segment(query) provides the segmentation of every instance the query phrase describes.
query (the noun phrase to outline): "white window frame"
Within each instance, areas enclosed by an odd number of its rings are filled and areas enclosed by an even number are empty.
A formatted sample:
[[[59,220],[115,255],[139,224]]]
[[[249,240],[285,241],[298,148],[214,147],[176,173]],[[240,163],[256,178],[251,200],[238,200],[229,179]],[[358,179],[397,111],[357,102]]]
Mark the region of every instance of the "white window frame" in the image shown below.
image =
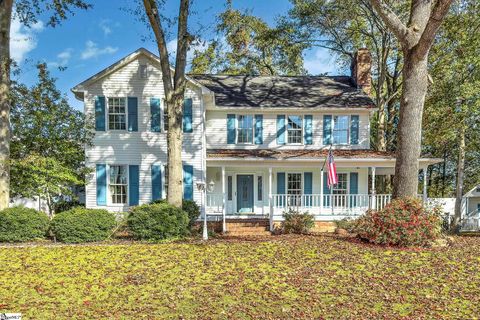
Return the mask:
[[[285,177],[285,186],[286,186],[285,190],[287,201],[289,206],[296,207],[302,206],[301,205],[301,199],[304,193],[304,176],[303,172],[298,172],[293,171],[289,172],[286,172]],[[290,174],[296,174],[300,175],[300,193],[298,194],[290,194],[289,191],[289,178],[288,180]],[[299,198],[295,198],[296,203],[290,203],[291,201],[290,196],[294,196],[298,197],[299,195]],[[292,189],[295,190],[299,190],[297,189]]]
[[[346,177],[345,182],[345,189],[340,189],[338,187],[338,183],[333,187],[332,192],[334,194],[346,195],[349,194],[349,173],[343,172],[337,172],[338,180],[339,182],[340,180],[340,175],[344,175]],[[346,192],[344,193],[339,193],[337,192],[342,191],[344,190]]]
[[[117,96],[113,97],[106,97],[106,106],[107,120],[106,118],[107,123],[108,131],[118,131],[122,132],[124,131],[128,131],[128,102],[126,97],[122,97]],[[123,100],[125,104],[125,114],[124,112],[125,118],[125,129],[111,129],[110,126],[110,115],[122,115],[122,113],[110,113],[110,99],[116,99]]]
[[[107,202],[109,206],[121,207],[128,206],[129,202],[129,165],[125,164],[110,164],[108,165],[107,166]],[[112,195],[113,195],[110,188],[111,185],[110,180],[110,176],[111,172],[110,170],[112,166],[122,166],[126,168],[125,172],[126,174],[126,202],[124,203],[113,203],[112,199]]]
[[[338,114],[336,115],[331,115],[332,117],[332,125],[331,134],[332,144],[335,145],[350,145],[351,143],[350,139],[351,123],[351,115]],[[344,117],[344,116],[348,118],[347,133],[347,142],[345,143],[337,143],[335,140],[335,134],[334,136],[336,122],[335,119],[335,117]]]
[[[253,145],[255,141],[255,116],[252,114],[237,114],[236,116],[235,123],[235,127],[236,133],[235,131],[236,144],[243,145]],[[239,142],[238,137],[239,139],[239,131],[242,130],[247,130],[243,128],[241,129],[239,126],[239,118],[240,116],[244,117],[248,117],[247,116],[252,118],[252,127],[251,131],[252,137],[252,141],[250,142]]]
[[[139,70],[138,68],[139,78],[143,80],[144,80],[148,79],[149,71],[148,64],[144,63],[140,63],[142,64],[139,64]],[[145,71],[145,75],[144,77],[142,71]],[[142,69],[145,68],[144,70]]]
[[[285,116],[285,120],[286,144],[289,145],[303,145],[304,143],[304,125],[303,127],[304,119],[304,115],[300,114],[286,114]],[[300,142],[289,142],[289,134],[288,121],[290,116],[291,116],[299,117],[301,122],[300,129],[292,129],[292,131],[300,131]]]

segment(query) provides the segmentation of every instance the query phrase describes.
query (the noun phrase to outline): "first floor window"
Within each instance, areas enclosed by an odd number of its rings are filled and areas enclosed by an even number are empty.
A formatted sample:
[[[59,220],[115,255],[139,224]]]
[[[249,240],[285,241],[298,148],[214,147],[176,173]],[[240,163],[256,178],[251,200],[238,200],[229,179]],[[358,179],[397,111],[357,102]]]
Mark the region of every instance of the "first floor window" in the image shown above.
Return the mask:
[[[333,131],[333,143],[336,144],[348,144],[349,128],[349,116],[334,116]]]
[[[232,200],[233,196],[233,178],[232,176],[228,176],[227,179],[227,198],[230,202]]]
[[[253,143],[253,116],[251,115],[239,115],[238,118],[237,139],[237,143]]]
[[[302,142],[302,117],[300,116],[290,115],[289,117],[288,115],[287,129],[288,143],[295,144],[301,144]]]
[[[262,176],[258,176],[257,179],[257,197],[258,201],[263,201],[263,178]]]
[[[128,186],[127,177],[127,166],[121,165],[110,165],[109,181],[110,195],[112,204],[127,204],[127,190]]]
[[[289,203],[288,204],[292,206],[300,206],[301,204],[302,186],[302,174],[300,173],[288,173],[287,176],[287,191]]]
[[[108,126],[109,130],[126,130],[126,103],[125,98],[117,98],[113,97],[108,99]]]
[[[337,174],[338,178],[338,182],[333,188],[333,194],[340,195],[344,195],[348,194],[348,174],[346,173],[339,173]],[[346,197],[336,196],[338,197],[334,197],[334,202],[335,206],[345,206],[347,201]]]

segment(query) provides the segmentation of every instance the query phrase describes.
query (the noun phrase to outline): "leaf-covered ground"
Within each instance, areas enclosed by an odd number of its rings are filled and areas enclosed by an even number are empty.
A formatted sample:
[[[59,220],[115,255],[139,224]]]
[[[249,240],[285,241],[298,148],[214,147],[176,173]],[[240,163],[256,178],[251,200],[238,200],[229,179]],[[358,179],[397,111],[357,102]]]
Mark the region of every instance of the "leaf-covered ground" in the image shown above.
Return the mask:
[[[361,244],[327,235],[314,236],[281,236],[255,240],[214,240],[205,244],[201,242],[148,244],[133,243],[79,246],[0,247],[0,312],[22,312],[25,319],[161,319],[165,318],[206,319],[404,319],[470,319],[480,316],[480,238],[457,238],[455,246],[449,248],[420,250],[405,250],[382,248]]]

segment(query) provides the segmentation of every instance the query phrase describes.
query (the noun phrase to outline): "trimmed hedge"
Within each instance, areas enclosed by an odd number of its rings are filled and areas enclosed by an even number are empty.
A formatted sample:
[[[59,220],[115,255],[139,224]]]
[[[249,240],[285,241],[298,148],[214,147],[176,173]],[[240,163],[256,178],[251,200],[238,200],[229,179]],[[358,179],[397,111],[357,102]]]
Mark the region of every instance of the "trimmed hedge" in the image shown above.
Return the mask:
[[[191,200],[184,200],[186,199],[182,200],[182,210],[186,212],[188,214],[189,222],[188,226],[191,230],[197,218],[199,218],[200,214],[200,208],[195,201]],[[159,203],[166,203],[168,202],[164,199],[160,199],[162,200],[156,200],[152,202],[152,204]]]
[[[429,246],[433,240],[439,238],[441,234],[442,212],[440,208],[426,208],[420,200],[415,198],[404,198],[394,200],[382,210],[370,210],[363,216],[357,219],[353,230],[362,239],[376,244],[400,246]]]
[[[51,230],[58,241],[68,243],[77,243],[101,241],[107,239],[111,234],[116,225],[115,215],[114,214],[102,209],[89,209],[78,207],[60,213],[55,216],[51,223]]]
[[[160,202],[158,203],[146,204],[139,206],[133,208],[127,218],[127,225],[129,230],[135,239],[140,240],[151,240],[155,241],[184,236],[188,234],[189,217],[187,213],[181,209],[170,205],[165,202]]]
[[[0,242],[23,242],[32,240],[45,238],[49,227],[49,219],[45,213],[32,209],[21,206],[4,209],[0,213]]]

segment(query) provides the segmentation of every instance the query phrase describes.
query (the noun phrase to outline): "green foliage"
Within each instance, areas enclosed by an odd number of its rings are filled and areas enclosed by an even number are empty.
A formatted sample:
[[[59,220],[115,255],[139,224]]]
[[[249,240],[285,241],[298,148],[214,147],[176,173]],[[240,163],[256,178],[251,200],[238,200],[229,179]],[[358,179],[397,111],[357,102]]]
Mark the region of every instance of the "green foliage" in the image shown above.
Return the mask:
[[[49,220],[46,214],[35,210],[20,206],[5,209],[0,212],[0,242],[22,242],[45,238],[49,225]]]
[[[300,234],[304,234],[308,233],[310,229],[314,227],[314,216],[306,212],[301,213],[290,208],[289,210],[283,213],[284,221],[282,222],[282,226],[283,232],[288,234],[291,233]]]
[[[78,207],[70,210],[59,213],[53,219],[51,223],[51,230],[58,241],[68,243],[79,243],[99,241],[105,240],[111,235],[116,223],[114,214],[102,209],[89,209]]]
[[[293,42],[292,35],[294,30],[286,26],[272,28],[266,22],[247,11],[243,12],[232,8],[232,3],[228,0],[227,9],[219,15],[216,30],[218,38],[209,42],[205,51],[194,50],[191,73],[211,73],[241,75],[295,75],[304,74],[302,51],[306,48],[305,44]]]
[[[172,238],[185,236],[188,232],[189,218],[187,213],[181,209],[173,206],[165,202],[159,202],[161,203],[146,204],[132,208],[127,218],[127,225],[134,238],[140,240],[150,240],[155,241]]]
[[[183,199],[182,202],[182,210],[186,212],[188,216],[189,220],[188,226],[190,230],[193,226],[193,225],[196,220],[200,215],[200,208],[195,201],[191,200],[187,200]],[[168,202],[164,199],[159,199],[161,200],[156,200],[151,203],[155,204],[162,203],[166,203]]]
[[[54,204],[54,211],[56,214],[62,212],[67,211],[76,207],[85,207],[81,203],[75,200],[67,200],[61,199],[63,200],[56,201]]]
[[[400,199],[395,199],[382,210],[370,210],[363,216],[357,219],[353,230],[360,238],[376,244],[400,246],[404,247],[411,246],[429,246],[431,242],[440,236],[442,220],[441,209],[436,207],[432,209],[424,207],[421,201],[415,198],[404,198]]]
[[[354,228],[356,221],[349,218],[342,218],[344,219],[334,221],[337,228],[343,229],[349,232],[352,232]]]
[[[55,79],[51,78],[45,64],[38,64],[38,83],[30,88],[20,84],[13,84],[12,93],[13,103],[11,111],[11,124],[13,137],[11,143],[11,190],[12,196],[32,197],[40,196],[48,201],[50,211],[53,209],[53,198],[63,195],[72,195],[72,185],[83,185],[86,172],[84,147],[91,143],[93,131],[91,130],[92,122],[86,120],[83,113],[70,107],[66,98],[56,88]]]

